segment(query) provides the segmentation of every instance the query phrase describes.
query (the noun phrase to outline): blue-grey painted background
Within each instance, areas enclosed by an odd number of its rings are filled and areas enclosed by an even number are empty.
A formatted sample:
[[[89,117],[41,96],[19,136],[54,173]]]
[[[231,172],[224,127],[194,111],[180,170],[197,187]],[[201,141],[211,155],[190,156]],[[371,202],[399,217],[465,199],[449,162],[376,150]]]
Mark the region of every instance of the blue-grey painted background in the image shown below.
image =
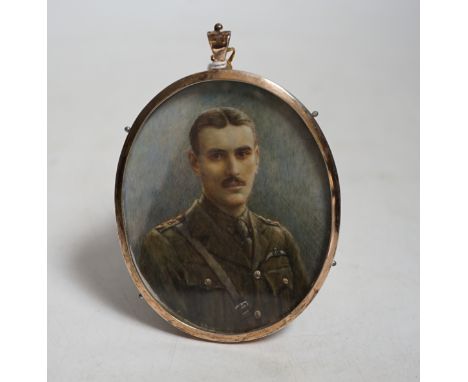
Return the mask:
[[[317,277],[327,251],[330,233],[330,192],[326,169],[319,149],[305,125],[292,109],[279,98],[264,90],[247,84],[229,81],[215,81],[194,85],[179,92],[156,109],[141,128],[134,141],[128,156],[123,179],[123,207],[126,232],[133,255],[138,258],[142,239],[152,227],[186,210],[200,194],[198,179],[192,172],[187,157],[187,152],[190,146],[188,135],[192,123],[199,114],[209,108],[223,106],[235,107],[247,113],[255,121],[260,148],[260,165],[249,204],[251,210],[270,219],[276,220],[289,229],[298,243],[311,279]]]

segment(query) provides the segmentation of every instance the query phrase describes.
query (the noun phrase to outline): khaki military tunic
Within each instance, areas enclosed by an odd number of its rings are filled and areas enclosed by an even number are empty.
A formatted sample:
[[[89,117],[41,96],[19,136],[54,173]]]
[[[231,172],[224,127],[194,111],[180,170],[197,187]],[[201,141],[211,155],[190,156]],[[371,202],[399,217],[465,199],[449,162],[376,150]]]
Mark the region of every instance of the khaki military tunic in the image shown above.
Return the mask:
[[[161,302],[178,317],[206,330],[227,333],[239,333],[256,329],[272,324],[288,314],[307,295],[309,283],[298,248],[291,234],[277,222],[268,220],[248,210],[240,217],[247,223],[248,233],[247,239],[238,233],[236,218],[226,215],[203,197],[184,214],[153,228],[146,236],[138,262],[140,271]],[[201,244],[221,267],[240,296],[248,302],[249,310],[241,313],[226,286],[191,242],[192,238]],[[190,235],[189,241],[182,231]]]

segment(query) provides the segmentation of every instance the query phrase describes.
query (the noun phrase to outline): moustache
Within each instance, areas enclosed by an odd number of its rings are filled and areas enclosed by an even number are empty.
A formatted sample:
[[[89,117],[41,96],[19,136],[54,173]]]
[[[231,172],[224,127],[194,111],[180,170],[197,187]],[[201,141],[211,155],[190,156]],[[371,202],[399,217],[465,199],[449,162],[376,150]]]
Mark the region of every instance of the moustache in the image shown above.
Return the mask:
[[[244,186],[247,184],[243,180],[237,177],[233,176],[225,179],[222,183],[222,187],[226,188],[236,186]]]

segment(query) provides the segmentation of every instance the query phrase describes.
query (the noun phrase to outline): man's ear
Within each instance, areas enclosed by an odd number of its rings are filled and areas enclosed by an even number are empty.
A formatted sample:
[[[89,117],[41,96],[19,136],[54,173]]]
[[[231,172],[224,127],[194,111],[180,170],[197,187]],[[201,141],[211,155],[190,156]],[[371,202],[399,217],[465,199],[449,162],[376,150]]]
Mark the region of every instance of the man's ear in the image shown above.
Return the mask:
[[[200,170],[199,161],[197,155],[191,150],[189,150],[188,153],[188,158],[192,169],[197,176],[201,175],[200,174]]]
[[[258,170],[260,158],[260,150],[258,145],[256,145],[254,150],[255,154],[257,168],[256,173]]]

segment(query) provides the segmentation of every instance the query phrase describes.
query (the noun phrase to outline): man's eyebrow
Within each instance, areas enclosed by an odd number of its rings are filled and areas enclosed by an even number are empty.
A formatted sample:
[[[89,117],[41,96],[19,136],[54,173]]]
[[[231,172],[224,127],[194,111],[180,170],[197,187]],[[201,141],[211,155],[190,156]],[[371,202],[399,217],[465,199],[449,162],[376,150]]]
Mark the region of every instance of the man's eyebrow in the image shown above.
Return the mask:
[[[244,145],[246,146],[242,146],[235,149],[235,151],[242,151],[249,150],[253,150],[253,148],[248,145]]]

